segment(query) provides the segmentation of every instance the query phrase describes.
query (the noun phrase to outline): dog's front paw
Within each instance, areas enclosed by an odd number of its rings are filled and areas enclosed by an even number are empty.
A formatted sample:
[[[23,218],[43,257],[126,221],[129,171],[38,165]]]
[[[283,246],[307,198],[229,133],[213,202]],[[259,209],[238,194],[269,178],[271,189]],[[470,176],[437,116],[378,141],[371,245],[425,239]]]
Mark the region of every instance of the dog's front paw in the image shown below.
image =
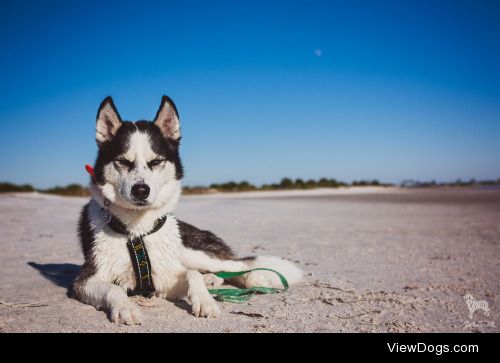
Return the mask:
[[[208,288],[215,288],[219,287],[224,283],[224,279],[221,278],[212,273],[207,273],[209,274],[204,274],[203,277],[205,285]]]
[[[131,299],[136,303],[136,304],[142,307],[154,307],[156,306],[158,301],[157,301],[155,296],[150,297],[146,297],[139,295],[138,295]]]
[[[245,286],[246,288],[259,287],[268,287],[266,288],[272,287],[272,283],[271,282],[265,275],[262,271],[253,271],[248,274],[248,275],[245,280]]]
[[[117,306],[111,308],[110,315],[110,320],[115,323],[121,324],[132,325],[138,325],[142,324],[142,314],[140,308],[133,302],[130,301],[125,304]]]
[[[194,316],[201,317],[205,317],[209,318],[212,317],[214,318],[220,316],[220,309],[218,305],[214,299],[210,295],[202,296],[191,296],[192,312]]]

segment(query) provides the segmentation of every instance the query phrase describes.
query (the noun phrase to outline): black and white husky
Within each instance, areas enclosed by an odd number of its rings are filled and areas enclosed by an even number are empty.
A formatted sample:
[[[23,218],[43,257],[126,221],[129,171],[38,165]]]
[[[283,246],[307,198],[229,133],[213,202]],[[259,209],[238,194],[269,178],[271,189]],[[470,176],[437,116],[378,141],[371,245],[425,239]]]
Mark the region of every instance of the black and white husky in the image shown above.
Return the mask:
[[[106,311],[113,322],[129,324],[140,324],[142,320],[139,306],[128,297],[134,293],[143,292],[141,278],[147,280],[149,295],[169,299],[180,299],[187,297],[191,303],[193,315],[216,318],[220,312],[218,305],[208,291],[207,286],[219,286],[223,281],[211,273],[221,271],[239,271],[257,267],[265,267],[275,269],[285,275],[290,283],[298,282],[303,274],[295,265],[280,258],[267,256],[237,259],[231,250],[220,238],[208,231],[203,231],[177,219],[171,214],[180,196],[183,169],[179,155],[180,127],[178,112],[172,100],[164,95],[153,122],[143,121],[132,122],[122,121],[111,97],[106,98],[100,105],[97,116],[96,139],[99,150],[90,187],[92,197],[81,213],[79,231],[85,262],[73,286],[74,295],[81,301]],[[280,287],[280,281],[275,275],[266,271],[253,271],[237,282],[248,287],[258,286]],[[146,260],[132,262],[131,241],[141,242],[146,252]],[[137,273],[142,265],[145,270],[144,274]]]

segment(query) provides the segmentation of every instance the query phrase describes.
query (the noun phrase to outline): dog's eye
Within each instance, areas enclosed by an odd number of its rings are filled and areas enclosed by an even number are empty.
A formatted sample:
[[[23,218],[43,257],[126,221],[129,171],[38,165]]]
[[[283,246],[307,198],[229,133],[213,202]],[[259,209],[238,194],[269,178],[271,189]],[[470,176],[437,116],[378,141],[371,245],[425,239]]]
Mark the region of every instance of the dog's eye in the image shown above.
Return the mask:
[[[149,162],[148,163],[149,168],[151,168],[151,169],[159,165],[165,161],[162,159],[155,159]]]
[[[134,163],[126,159],[116,159],[115,161],[118,165],[119,166],[127,168],[129,170],[133,169]]]

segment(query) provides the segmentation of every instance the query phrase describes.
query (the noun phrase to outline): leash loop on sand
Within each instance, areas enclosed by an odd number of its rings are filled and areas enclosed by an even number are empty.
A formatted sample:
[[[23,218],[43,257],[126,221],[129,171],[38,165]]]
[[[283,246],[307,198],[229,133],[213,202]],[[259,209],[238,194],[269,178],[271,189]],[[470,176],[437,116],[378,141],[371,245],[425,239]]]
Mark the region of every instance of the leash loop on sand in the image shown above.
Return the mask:
[[[208,289],[209,293],[213,295],[216,300],[237,303],[243,303],[248,301],[253,295],[258,293],[263,294],[272,294],[286,291],[289,287],[287,280],[282,274],[274,270],[266,268],[257,268],[248,270],[235,272],[230,272],[222,271],[214,274],[217,276],[224,279],[238,277],[250,272],[259,270],[272,272],[278,275],[283,286],[283,288],[254,287],[250,288],[244,288]]]

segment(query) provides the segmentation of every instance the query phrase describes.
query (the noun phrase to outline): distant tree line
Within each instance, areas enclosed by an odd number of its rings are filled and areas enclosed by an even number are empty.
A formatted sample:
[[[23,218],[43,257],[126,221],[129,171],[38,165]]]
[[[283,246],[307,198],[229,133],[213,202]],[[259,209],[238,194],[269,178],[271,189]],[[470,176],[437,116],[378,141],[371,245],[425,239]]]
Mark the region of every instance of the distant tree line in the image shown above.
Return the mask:
[[[87,187],[82,186],[78,184],[70,184],[64,187],[57,186],[52,188],[46,189],[35,189],[31,184],[18,185],[11,183],[5,182],[0,182],[0,193],[17,192],[36,192],[69,196],[89,196],[90,193]]]
[[[253,185],[247,181],[237,182],[232,181],[224,183],[215,183],[208,186],[187,186],[183,188],[183,194],[204,194],[218,192],[235,192],[279,190],[304,190],[320,188],[335,188],[353,186],[392,186],[392,184],[382,183],[377,180],[358,180],[348,183],[329,178],[322,178],[317,180],[311,179],[305,180],[301,179],[283,178],[279,183],[265,184],[258,186]],[[58,186],[47,189],[37,189],[29,184],[19,185],[6,182],[0,182],[0,193],[15,192],[35,192],[67,196],[89,196],[90,192],[87,187],[77,184],[70,184],[64,187]],[[495,180],[486,180],[478,181],[474,179],[463,181],[459,179],[454,182],[447,182],[404,180],[399,187],[410,188],[427,188],[450,187],[491,186],[500,186],[500,178]]]
[[[40,192],[51,194],[67,196],[89,196],[90,192],[88,188],[78,184],[70,184],[64,187],[62,187],[58,186],[44,190],[40,190]]]
[[[308,179],[310,180],[304,180],[299,178],[294,180],[290,178],[283,178],[280,183],[276,184],[265,184],[261,186],[260,190],[279,190],[302,189],[329,188],[336,188],[346,186],[349,184],[333,179],[322,178],[318,180]]]
[[[250,191],[257,190],[257,187],[253,185],[246,181],[238,182],[240,183],[231,181],[226,183],[218,184],[211,184],[208,188],[213,189],[220,191],[228,192],[243,191]]]
[[[35,188],[31,185],[30,184],[18,185],[12,183],[4,182],[0,182],[0,193],[13,192],[31,192],[35,191]]]
[[[335,179],[323,178],[316,180],[312,179],[304,180],[300,178],[295,179],[289,178],[283,178],[279,183],[265,184],[258,186],[253,185],[247,181],[237,182],[232,181],[224,183],[212,184],[208,187],[201,186],[191,187],[184,187],[183,192],[186,194],[200,194],[214,192],[233,192],[254,191],[259,190],[263,191],[276,190],[303,190],[321,188],[335,188],[351,186],[386,186],[390,185],[381,183],[377,180],[365,180],[355,181],[350,184]]]
[[[450,187],[460,187],[483,186],[500,186],[500,178],[499,178],[495,180],[485,180],[477,181],[476,179],[472,179],[465,181],[458,179],[453,182],[436,182],[435,180],[427,181],[405,180],[400,184],[401,187],[408,188],[417,188]]]

